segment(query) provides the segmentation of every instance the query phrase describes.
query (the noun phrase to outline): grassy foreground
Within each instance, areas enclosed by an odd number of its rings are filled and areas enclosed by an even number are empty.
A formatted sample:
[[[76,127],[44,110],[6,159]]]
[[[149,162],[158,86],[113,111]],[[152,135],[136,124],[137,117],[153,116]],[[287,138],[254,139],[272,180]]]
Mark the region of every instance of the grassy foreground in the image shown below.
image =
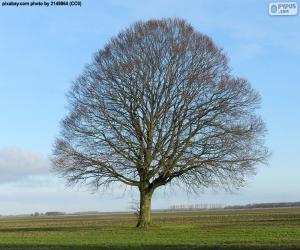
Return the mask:
[[[153,220],[154,224],[149,230],[145,231],[135,228],[135,218],[131,215],[60,217],[48,217],[15,219],[7,218],[0,219],[0,249],[37,249],[41,250],[52,249],[72,250],[115,249],[135,250],[140,249],[228,249],[300,249],[300,209],[272,209],[250,210],[191,212],[153,214]]]

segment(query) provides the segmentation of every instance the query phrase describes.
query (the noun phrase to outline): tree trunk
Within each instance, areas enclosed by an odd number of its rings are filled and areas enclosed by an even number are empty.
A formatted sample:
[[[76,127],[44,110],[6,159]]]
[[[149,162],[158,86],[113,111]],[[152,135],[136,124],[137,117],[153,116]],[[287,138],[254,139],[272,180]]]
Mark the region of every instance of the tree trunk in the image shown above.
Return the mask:
[[[140,190],[140,207],[139,216],[138,220],[137,227],[144,228],[148,228],[151,223],[151,202],[153,191],[154,190],[150,190],[146,189],[148,190]]]

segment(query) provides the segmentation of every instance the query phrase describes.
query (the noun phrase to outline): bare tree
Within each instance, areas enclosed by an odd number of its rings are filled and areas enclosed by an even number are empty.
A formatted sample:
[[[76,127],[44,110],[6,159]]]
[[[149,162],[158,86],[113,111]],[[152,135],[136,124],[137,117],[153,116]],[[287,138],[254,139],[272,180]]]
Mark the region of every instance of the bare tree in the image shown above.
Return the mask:
[[[228,67],[226,55],[214,44],[210,38],[194,30],[192,26],[179,19],[163,19],[136,23],[111,40],[104,48],[95,54],[93,62],[85,68],[84,72],[73,84],[68,94],[69,112],[62,124],[61,136],[56,141],[53,160],[57,170],[72,183],[84,182],[98,188],[117,182],[136,187],[140,190],[140,211],[137,227],[147,227],[151,221],[151,200],[153,192],[159,187],[171,183],[182,184],[195,189],[216,186],[235,188],[242,186],[247,175],[254,173],[256,163],[265,163],[269,151],[264,145],[265,125],[256,112],[260,102],[260,96],[250,85],[247,80],[232,76]]]

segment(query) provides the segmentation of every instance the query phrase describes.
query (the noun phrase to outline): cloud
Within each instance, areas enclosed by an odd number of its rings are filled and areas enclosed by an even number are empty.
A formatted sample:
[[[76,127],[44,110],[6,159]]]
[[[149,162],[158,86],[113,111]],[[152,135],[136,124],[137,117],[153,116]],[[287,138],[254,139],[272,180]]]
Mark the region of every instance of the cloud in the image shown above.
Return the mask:
[[[50,173],[51,163],[48,157],[44,155],[30,151],[30,150],[23,149],[16,147],[9,147],[5,148],[0,148],[0,184],[10,182],[17,182],[25,180],[32,177],[37,177],[47,175]]]

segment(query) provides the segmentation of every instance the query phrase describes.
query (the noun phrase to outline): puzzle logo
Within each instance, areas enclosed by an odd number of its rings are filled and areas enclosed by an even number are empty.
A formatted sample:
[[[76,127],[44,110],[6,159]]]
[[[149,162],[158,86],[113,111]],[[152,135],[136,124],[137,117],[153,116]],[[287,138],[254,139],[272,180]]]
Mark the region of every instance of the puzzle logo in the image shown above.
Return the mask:
[[[298,11],[298,6],[297,2],[272,2],[270,3],[269,4],[269,15],[276,16],[292,16],[297,15]]]

